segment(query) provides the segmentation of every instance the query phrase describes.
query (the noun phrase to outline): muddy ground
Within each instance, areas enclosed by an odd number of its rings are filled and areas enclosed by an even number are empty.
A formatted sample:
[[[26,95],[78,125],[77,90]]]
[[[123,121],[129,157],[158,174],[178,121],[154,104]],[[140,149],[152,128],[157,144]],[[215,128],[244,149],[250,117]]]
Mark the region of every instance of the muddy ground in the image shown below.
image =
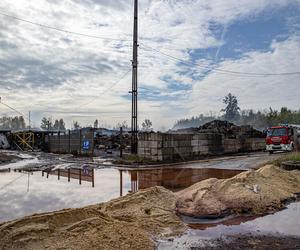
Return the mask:
[[[199,243],[187,248],[194,250],[233,250],[231,249],[240,250],[266,250],[270,249],[275,250],[300,250],[300,238],[296,237],[286,236],[259,235],[250,234],[240,234],[236,235],[223,237],[213,240],[203,240],[199,241]]]
[[[0,152],[0,165],[3,164],[19,160],[22,158],[19,157],[14,155],[10,155],[5,153]]]

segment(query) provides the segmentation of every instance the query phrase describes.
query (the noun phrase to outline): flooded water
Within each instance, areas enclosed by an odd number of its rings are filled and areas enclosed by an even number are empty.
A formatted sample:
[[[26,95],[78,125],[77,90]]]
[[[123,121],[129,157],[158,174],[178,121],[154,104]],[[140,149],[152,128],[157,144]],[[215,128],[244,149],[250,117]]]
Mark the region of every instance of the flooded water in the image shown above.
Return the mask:
[[[193,224],[190,224],[190,227],[185,234],[171,241],[163,241],[159,243],[158,249],[164,250],[167,249],[189,249],[197,246],[201,240],[207,240],[219,238],[225,236],[250,233],[255,234],[264,234],[294,236],[300,237],[300,202],[288,204],[287,209],[268,215],[261,217],[255,217],[251,216],[245,217],[228,218],[219,220],[203,220],[193,221]]]
[[[230,178],[242,172],[241,170],[224,169],[206,168],[195,168],[197,169],[189,168],[163,168],[159,169],[152,169],[130,170],[119,170],[129,175],[131,181],[132,191],[138,191],[139,189],[143,189],[155,186],[162,186],[173,191],[180,190],[190,186],[198,182],[209,178],[213,178],[224,179]]]
[[[107,201],[120,196],[125,195],[129,192],[135,192],[142,189],[154,186],[163,186],[171,190],[176,191],[187,187],[199,181],[209,178],[229,178],[241,172],[240,170],[200,169],[182,169],[178,168],[131,170],[111,168],[94,169],[94,187],[89,179],[83,179],[80,186],[78,177],[71,175],[69,183],[66,175],[62,176],[62,170],[59,180],[57,174],[44,174],[40,171],[30,173],[14,171],[8,172],[0,172],[0,222],[14,219],[35,213],[45,212],[68,208],[75,208]]]

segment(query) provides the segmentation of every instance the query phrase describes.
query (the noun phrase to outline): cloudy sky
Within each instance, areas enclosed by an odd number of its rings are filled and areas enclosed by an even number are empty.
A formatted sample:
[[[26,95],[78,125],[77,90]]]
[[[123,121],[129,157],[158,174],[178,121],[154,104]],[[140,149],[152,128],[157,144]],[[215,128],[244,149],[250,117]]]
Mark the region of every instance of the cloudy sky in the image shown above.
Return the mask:
[[[241,108],[258,110],[270,107],[277,108],[284,106],[294,109],[300,109],[300,74],[285,74],[300,71],[300,0],[139,0],[139,29],[139,119],[151,118],[156,129],[171,127],[175,120],[203,113],[218,113],[222,107],[222,99],[229,91],[238,96]],[[132,46],[133,0],[30,0],[0,0],[0,95],[5,103],[26,114],[30,109],[34,125],[39,126],[42,116],[56,118],[63,117],[69,127],[75,119],[83,125],[92,124],[97,117],[102,125],[114,125],[125,120],[129,125],[131,110],[131,97],[128,92],[131,87],[131,62]],[[15,115],[12,111],[1,104],[0,109],[1,115]],[[46,26],[71,31],[68,33],[44,27]],[[77,35],[71,32],[84,34],[88,36]]]

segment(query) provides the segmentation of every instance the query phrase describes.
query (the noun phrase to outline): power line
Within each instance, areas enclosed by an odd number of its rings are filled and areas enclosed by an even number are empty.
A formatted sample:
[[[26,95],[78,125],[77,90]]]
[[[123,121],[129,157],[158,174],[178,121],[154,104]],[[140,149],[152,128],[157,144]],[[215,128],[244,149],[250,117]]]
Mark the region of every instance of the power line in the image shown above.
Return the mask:
[[[206,69],[207,70],[214,71],[221,74],[226,74],[242,76],[259,77],[281,76],[300,75],[300,71],[294,72],[273,73],[263,73],[243,72],[228,70],[220,69],[216,69],[210,68],[206,66],[203,66],[197,63],[192,62],[188,62],[179,58],[176,57],[160,51],[150,46],[140,43],[140,44],[146,48],[150,49],[156,52],[172,59],[180,62],[184,64],[189,65],[197,66],[200,68]]]
[[[131,70],[130,68],[127,72],[126,70],[126,73],[122,75],[119,79],[107,88],[99,93],[99,95],[101,95],[105,93],[110,90],[119,83],[126,77],[129,72],[131,72]],[[88,102],[76,107],[76,109],[79,108],[81,108],[90,104],[100,97],[101,96],[97,96],[97,97]]]
[[[97,39],[107,40],[116,41],[127,41],[131,42],[131,40],[129,39],[120,39],[108,37],[91,35],[77,32],[72,31],[54,27],[42,24],[25,19],[17,17],[17,16],[10,15],[3,12],[0,12],[0,15],[17,20],[23,22],[38,26],[44,28],[53,30],[70,34],[74,35],[87,37]]]
[[[4,189],[12,184],[16,181],[26,175],[23,174],[19,176],[14,179],[8,183],[4,185],[1,187],[0,186],[0,191]]]
[[[9,108],[22,116],[27,118],[29,117],[27,117],[22,113],[14,108],[6,104],[1,101],[1,97],[0,100],[0,104],[1,104]]]

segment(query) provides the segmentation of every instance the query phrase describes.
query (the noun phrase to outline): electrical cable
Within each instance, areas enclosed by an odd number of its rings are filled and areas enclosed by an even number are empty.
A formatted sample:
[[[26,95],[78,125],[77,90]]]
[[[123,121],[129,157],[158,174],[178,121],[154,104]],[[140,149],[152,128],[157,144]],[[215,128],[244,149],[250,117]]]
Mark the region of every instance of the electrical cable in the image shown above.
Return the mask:
[[[119,79],[107,88],[99,93],[99,97],[98,95],[97,98],[95,98],[88,102],[83,104],[76,107],[75,108],[75,109],[80,108],[81,108],[88,105],[92,103],[97,99],[103,94],[104,94],[108,91],[110,90],[124,79],[127,75],[127,74],[131,72],[131,69],[129,69],[126,73],[122,75]]]
[[[22,116],[29,119],[29,118],[19,111],[12,107],[4,103],[0,100],[0,104],[1,104],[9,108]]]
[[[200,68],[206,69],[207,70],[216,72],[222,74],[227,74],[241,76],[260,77],[280,76],[300,75],[300,71],[293,72],[273,73],[264,73],[242,72],[229,70],[219,69],[214,69],[204,66],[201,65],[197,63],[192,62],[188,62],[186,61],[176,57],[160,51],[150,46],[140,43],[140,45],[144,46],[144,47],[154,51],[172,59],[180,62],[184,64],[189,65],[197,66]]]
[[[8,183],[6,184],[1,187],[0,186],[0,191],[4,189],[15,182],[16,181],[26,175],[24,174],[23,174],[19,176]]]
[[[20,21],[24,22],[44,28],[50,29],[74,35],[87,37],[97,39],[107,40],[116,41],[132,41],[129,39],[121,39],[106,37],[102,36],[90,35],[82,33],[71,31],[63,29],[50,26],[42,24],[25,19],[17,17],[17,16],[10,15],[0,11],[0,15],[10,18]]]

